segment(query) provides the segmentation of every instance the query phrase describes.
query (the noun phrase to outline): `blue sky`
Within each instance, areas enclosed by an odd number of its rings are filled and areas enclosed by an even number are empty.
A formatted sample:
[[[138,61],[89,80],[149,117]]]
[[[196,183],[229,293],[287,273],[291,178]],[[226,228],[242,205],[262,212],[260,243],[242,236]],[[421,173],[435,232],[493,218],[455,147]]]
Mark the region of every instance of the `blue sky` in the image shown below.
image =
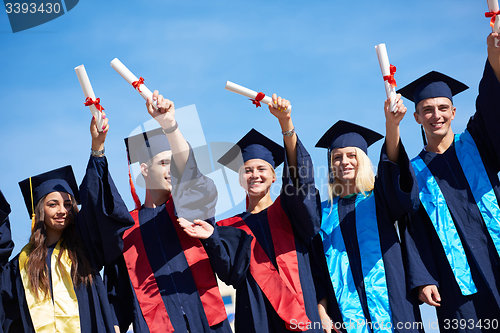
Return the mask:
[[[136,127],[150,120],[141,97],[108,64],[116,56],[138,76],[143,76],[150,90],[157,89],[175,103],[186,137],[193,126],[200,131],[189,135],[199,138],[202,130],[206,142],[235,142],[253,127],[277,141],[282,141],[278,123],[265,108],[257,109],[243,97],[224,90],[225,81],[229,80],[267,94],[276,93],[292,101],[295,130],[310,153],[317,168],[326,166],[325,150],[313,148],[323,132],[339,119],[348,120],[384,133],[383,105],[385,93],[374,45],[386,43],[390,61],[397,67],[396,80],[400,87],[431,70],[441,71],[466,83],[471,88],[454,99],[457,113],[453,126],[455,132],[461,132],[474,111],[475,99],[486,56],[486,37],[490,31],[489,22],[484,16],[487,1],[448,0],[434,1],[244,1],[172,1],[168,0],[112,1],[82,0],[69,13],[40,26],[13,35],[5,12],[0,13],[0,102],[3,108],[0,137],[0,187],[12,206],[11,222],[17,253],[28,240],[30,223],[17,182],[30,176],[69,164],[73,165],[77,179],[81,182],[88,159],[90,146],[89,126],[91,114],[83,104],[84,97],[73,68],[84,63],[96,95],[106,110],[111,127],[106,144],[106,153],[115,182],[128,206],[134,207],[128,188],[127,164],[123,141]],[[422,147],[420,131],[412,116],[413,104],[405,100],[410,112],[401,124],[402,140],[412,158]],[[182,116],[182,108],[194,104],[199,122],[193,125],[188,111]],[[369,149],[374,164],[378,161],[381,142]],[[240,204],[235,210],[220,213],[218,217],[226,217],[243,210]],[[317,179],[324,194],[324,179]]]

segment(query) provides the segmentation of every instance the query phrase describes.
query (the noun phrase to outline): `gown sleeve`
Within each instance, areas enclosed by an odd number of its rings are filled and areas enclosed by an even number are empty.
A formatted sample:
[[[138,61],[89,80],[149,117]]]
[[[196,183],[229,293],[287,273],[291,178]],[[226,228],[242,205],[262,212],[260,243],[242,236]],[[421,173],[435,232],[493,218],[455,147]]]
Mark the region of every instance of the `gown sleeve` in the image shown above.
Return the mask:
[[[14,247],[14,244],[12,240],[10,226],[9,218],[8,217],[11,211],[10,206],[0,189],[0,265],[3,265],[7,263],[12,252]]]
[[[419,206],[418,185],[415,174],[404,147],[400,140],[399,157],[397,163],[390,161],[387,155],[386,144],[382,146],[375,185],[387,206],[391,221],[399,220],[405,214],[412,214],[416,212]]]
[[[225,283],[234,286],[237,290],[245,281],[250,264],[251,248],[251,244],[253,237],[244,231],[234,227],[220,226],[216,226],[212,235],[205,240],[201,240],[209,257],[213,268],[218,277]]]
[[[315,187],[314,176],[314,170],[312,160],[309,154],[297,136],[297,157],[298,179],[298,188],[294,185],[288,169],[288,159],[285,152],[285,162],[283,170],[283,181],[282,190],[280,195],[283,209],[290,220],[299,238],[306,244],[310,244],[312,240],[319,232],[321,225],[321,204],[319,192]]]
[[[488,60],[485,66],[482,78],[479,85],[479,93],[476,102],[476,113],[470,119],[467,128],[474,139],[478,148],[482,153],[482,157],[487,158],[495,173],[500,172],[500,131],[497,130],[500,123],[500,96],[498,92],[500,91],[500,84]]]
[[[193,152],[190,146],[189,156],[181,178],[176,167],[175,163],[171,162],[171,173],[172,195],[177,216],[182,217],[190,221],[197,219],[206,220],[214,225],[215,208],[217,201],[217,190],[213,180],[203,175],[198,168]]]
[[[438,277],[437,264],[434,259],[435,257],[432,250],[432,246],[424,218],[425,210],[422,205],[415,214],[406,216],[400,220],[398,225],[403,246],[403,257],[407,272],[406,278],[407,280],[407,288],[412,298],[418,301],[417,287],[427,285],[435,285],[439,288]]]
[[[18,291],[16,287],[17,271],[17,264],[18,257],[16,257],[9,262],[9,258],[13,250],[14,246],[11,236],[10,222],[8,216],[10,213],[10,206],[0,190],[0,333],[7,332],[12,328],[12,323],[15,321],[19,322],[20,318],[18,296]]]
[[[85,177],[80,187],[80,195],[82,207],[80,211],[76,216],[76,222],[77,230],[81,237],[86,247],[89,261],[94,269],[101,270],[106,263],[109,263],[115,259],[122,253],[123,243],[121,236],[125,230],[134,225],[134,222],[113,181],[109,172],[106,157],[91,157],[88,164]]]

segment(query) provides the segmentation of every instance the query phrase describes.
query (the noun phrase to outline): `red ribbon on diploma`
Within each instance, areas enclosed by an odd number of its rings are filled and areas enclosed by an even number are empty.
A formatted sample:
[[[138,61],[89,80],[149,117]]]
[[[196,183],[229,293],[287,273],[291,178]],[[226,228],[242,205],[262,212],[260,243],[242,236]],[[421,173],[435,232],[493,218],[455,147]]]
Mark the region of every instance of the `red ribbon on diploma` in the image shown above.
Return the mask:
[[[142,84],[144,84],[144,78],[142,77],[140,77],[138,81],[133,81],[132,84],[133,87],[140,92],[141,92],[140,88],[138,87]]]
[[[91,99],[93,98],[87,97],[84,103],[85,106],[95,105],[95,106],[99,111],[103,111],[104,109],[100,104],[100,98],[97,98],[94,100]]]
[[[259,107],[261,107],[261,103],[260,102],[265,96],[265,94],[261,92],[259,92],[255,98],[256,99],[250,99],[255,106],[256,104],[256,108]]]
[[[493,12],[486,12],[484,17],[491,18],[490,22],[490,26],[493,27],[494,27],[495,21],[497,15],[500,15],[500,9],[499,11]]]
[[[397,86],[396,83],[394,76],[394,75],[396,71],[396,67],[394,65],[390,65],[390,75],[384,76],[383,77],[384,81],[388,81],[389,85],[390,83],[392,87],[396,87]]]

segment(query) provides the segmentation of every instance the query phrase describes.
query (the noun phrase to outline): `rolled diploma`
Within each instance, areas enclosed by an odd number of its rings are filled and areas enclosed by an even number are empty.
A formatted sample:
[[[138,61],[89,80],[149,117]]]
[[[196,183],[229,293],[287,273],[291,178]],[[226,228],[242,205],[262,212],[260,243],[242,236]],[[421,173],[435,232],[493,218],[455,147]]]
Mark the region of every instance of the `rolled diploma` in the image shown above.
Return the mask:
[[[234,83],[230,81],[227,81],[226,84],[225,89],[247,97],[251,99],[255,99],[258,93],[252,90],[239,85]],[[266,95],[261,101],[262,102],[269,105],[273,105],[272,98],[272,97]],[[289,105],[285,112],[290,112],[292,108],[292,107],[293,106]]]
[[[387,53],[386,47],[384,43],[382,43],[375,46],[376,51],[383,78],[384,76],[390,75],[390,64]],[[395,108],[396,96],[396,91],[394,87],[386,80],[384,80],[386,95],[390,100],[390,112],[396,112]]]
[[[492,12],[496,12],[500,9],[499,8],[498,0],[487,0],[488,4],[489,11]],[[492,31],[495,32],[499,33],[500,31],[500,16],[496,14],[494,27],[492,27]],[[495,46],[497,46],[499,39],[497,38],[495,38]]]
[[[116,58],[111,61],[111,67],[117,71],[131,86],[134,81],[136,81],[140,80],[117,58]],[[149,97],[152,101],[152,92],[143,84],[139,85],[140,92],[136,89],[146,101]],[[156,101],[153,101],[153,105],[156,110],[157,106]]]
[[[74,68],[81,86],[86,99],[88,96],[93,100],[97,99],[96,98],[91,85],[87,74],[84,65],[81,65]],[[91,104],[89,107],[92,114],[97,120],[97,127],[99,132],[102,132],[103,121],[101,112],[97,109],[95,105]]]

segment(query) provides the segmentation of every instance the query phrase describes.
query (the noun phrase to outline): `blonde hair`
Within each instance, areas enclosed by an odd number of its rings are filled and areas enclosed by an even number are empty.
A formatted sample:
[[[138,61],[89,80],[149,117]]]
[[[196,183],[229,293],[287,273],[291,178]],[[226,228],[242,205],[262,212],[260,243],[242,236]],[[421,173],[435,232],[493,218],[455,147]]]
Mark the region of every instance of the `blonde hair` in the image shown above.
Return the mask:
[[[355,178],[356,191],[361,192],[364,196],[368,195],[365,193],[373,190],[374,186],[375,178],[374,167],[371,161],[367,155],[360,149],[356,147],[352,147],[356,150],[357,169],[356,180]],[[342,195],[342,185],[337,177],[333,177],[334,179],[333,183],[329,183],[328,188],[329,201],[331,202],[333,198]],[[333,166],[333,154],[330,154],[330,165]],[[333,172],[332,168],[329,172]]]

